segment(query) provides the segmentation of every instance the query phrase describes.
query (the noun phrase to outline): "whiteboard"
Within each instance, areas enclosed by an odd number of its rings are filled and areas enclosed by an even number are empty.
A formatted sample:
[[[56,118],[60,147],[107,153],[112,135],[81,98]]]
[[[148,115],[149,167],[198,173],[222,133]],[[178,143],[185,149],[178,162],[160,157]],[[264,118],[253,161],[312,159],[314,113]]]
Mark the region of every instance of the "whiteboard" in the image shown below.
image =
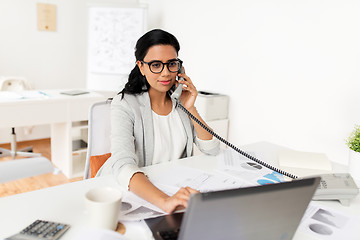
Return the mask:
[[[129,74],[135,65],[135,60],[134,51],[136,42],[144,33],[146,26],[146,8],[138,7],[123,8],[117,7],[89,7],[89,28],[88,51],[88,74],[94,73],[105,74]]]

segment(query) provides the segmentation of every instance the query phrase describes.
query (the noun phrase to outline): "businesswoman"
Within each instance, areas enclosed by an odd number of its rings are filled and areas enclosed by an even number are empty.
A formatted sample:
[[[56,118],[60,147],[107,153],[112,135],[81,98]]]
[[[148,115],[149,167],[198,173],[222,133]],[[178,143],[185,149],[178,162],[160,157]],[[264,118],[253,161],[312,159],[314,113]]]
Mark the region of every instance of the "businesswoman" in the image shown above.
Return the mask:
[[[204,123],[194,106],[198,93],[191,79],[184,73],[178,73],[182,65],[182,61],[177,57],[180,47],[178,41],[171,33],[158,29],[145,33],[137,42],[135,50],[136,64],[130,75],[124,88],[113,100],[111,104],[111,125],[112,129],[111,140],[111,156],[100,169],[97,175],[113,174],[119,183],[137,195],[157,206],[164,211],[170,213],[179,208],[186,207],[190,194],[198,192],[190,187],[181,188],[173,196],[169,196],[154,186],[140,168],[146,166],[191,156],[193,152],[193,142],[203,153],[214,155],[219,152],[219,141],[189,118],[183,111],[175,107],[175,102],[169,95],[172,89],[180,83],[184,84],[180,100],[185,108]],[[176,76],[182,76],[184,80],[177,82]]]

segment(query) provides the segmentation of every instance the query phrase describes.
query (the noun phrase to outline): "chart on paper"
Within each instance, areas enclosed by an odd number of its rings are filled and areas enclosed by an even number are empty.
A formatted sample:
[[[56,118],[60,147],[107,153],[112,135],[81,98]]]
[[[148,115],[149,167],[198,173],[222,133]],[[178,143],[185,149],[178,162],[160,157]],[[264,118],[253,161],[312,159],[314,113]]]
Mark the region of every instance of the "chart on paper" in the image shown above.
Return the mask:
[[[240,180],[233,177],[222,174],[218,172],[207,172],[192,168],[186,167],[175,167],[170,169],[166,172],[159,176],[150,180],[157,186],[161,189],[174,194],[179,188],[184,187],[190,187],[201,192],[206,192],[220,190],[231,189],[248,186],[244,182]]]
[[[221,152],[218,156],[218,170],[231,176],[235,177],[244,181],[251,185],[264,185],[283,182],[285,181],[283,175],[275,171],[269,169],[261,165],[230,149]],[[256,153],[250,152],[247,153],[257,158]]]

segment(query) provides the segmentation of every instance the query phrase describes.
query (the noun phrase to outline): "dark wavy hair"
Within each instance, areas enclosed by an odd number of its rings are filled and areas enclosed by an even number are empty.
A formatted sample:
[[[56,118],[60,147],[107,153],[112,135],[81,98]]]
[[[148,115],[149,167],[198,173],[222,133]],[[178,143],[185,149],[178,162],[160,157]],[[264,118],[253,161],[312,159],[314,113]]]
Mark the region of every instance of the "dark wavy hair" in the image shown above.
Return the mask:
[[[170,45],[174,47],[177,53],[179,52],[180,46],[178,41],[175,36],[163,30],[159,29],[155,29],[146,33],[141,37],[139,39],[136,44],[135,51],[135,56],[137,61],[142,61],[148,52],[149,48],[155,45]],[[141,73],[139,68],[136,64],[134,68],[129,75],[128,81],[122,91],[117,94],[122,94],[122,99],[125,93],[130,94],[139,94],[148,91],[150,86],[145,77]]]

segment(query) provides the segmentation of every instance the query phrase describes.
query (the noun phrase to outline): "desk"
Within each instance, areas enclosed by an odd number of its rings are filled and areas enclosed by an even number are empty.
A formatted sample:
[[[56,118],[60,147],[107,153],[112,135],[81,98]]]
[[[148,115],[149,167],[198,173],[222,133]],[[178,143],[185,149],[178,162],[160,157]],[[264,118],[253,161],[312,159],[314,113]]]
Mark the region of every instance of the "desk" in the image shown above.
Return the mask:
[[[60,240],[73,239],[83,227],[86,227],[87,221],[85,212],[84,197],[85,192],[92,188],[99,186],[117,186],[114,180],[110,175],[106,177],[96,178],[49,188],[27,193],[20,194],[8,197],[0,198],[0,239],[20,231],[24,227],[36,219],[42,219],[67,223],[71,225],[70,230]],[[145,173],[151,177],[164,171],[170,166],[175,165],[179,165],[208,170],[216,168],[217,157],[199,155],[190,158],[174,161],[170,163],[161,164],[144,168]],[[136,222],[124,223],[126,228],[126,232],[125,236],[129,239],[134,239],[139,240],[151,239],[149,232],[143,225]],[[275,156],[280,147],[269,143],[259,143],[250,145],[244,147],[245,150],[262,151],[264,155],[264,160],[271,162],[276,162]],[[350,207],[344,207],[338,201],[317,202],[344,212],[360,215],[360,196],[351,202]],[[294,238],[295,240],[310,239],[301,232],[297,232]]]
[[[50,97],[33,98],[4,101],[0,101],[0,108],[3,113],[0,119],[0,128],[6,128],[47,124],[51,124],[51,151],[52,161],[57,167],[61,169],[66,176],[70,178],[75,177],[82,176],[85,161],[73,162],[72,143],[72,131],[74,123],[88,120],[89,109],[92,104],[99,101],[105,100],[105,97],[98,93],[92,92],[83,95],[71,96],[60,94],[63,90],[42,90]],[[84,122],[83,127],[87,127],[87,122]]]

